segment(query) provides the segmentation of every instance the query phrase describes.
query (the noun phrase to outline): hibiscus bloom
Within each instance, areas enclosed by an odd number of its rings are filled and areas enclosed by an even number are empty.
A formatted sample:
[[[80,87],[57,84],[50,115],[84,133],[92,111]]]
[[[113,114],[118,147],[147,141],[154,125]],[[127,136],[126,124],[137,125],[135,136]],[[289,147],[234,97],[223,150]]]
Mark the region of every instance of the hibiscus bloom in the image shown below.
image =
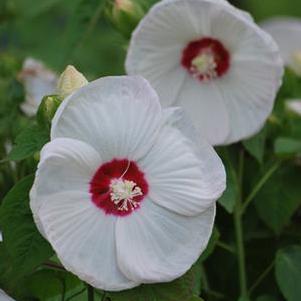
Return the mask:
[[[161,103],[165,107],[176,105],[182,106],[193,121],[199,133],[205,136],[211,144],[216,145],[229,144],[251,136],[260,130],[272,110],[276,93],[281,83],[283,68],[278,48],[270,36],[257,26],[249,15],[235,8],[223,0],[165,0],[153,6],[137,27],[132,36],[126,60],[126,68],[128,75],[139,74],[147,78],[159,94]]]
[[[107,290],[122,290],[146,283],[171,281],[185,273],[197,259],[206,246],[211,233],[215,214],[215,200],[220,197],[225,187],[225,172],[221,161],[211,146],[201,140],[196,145],[190,138],[192,130],[183,120],[177,110],[162,110],[157,95],[147,82],[139,77],[106,77],[88,84],[67,98],[59,108],[53,120],[51,132],[51,142],[43,148],[30,198],[30,203],[34,218],[40,231],[49,241],[66,269],[72,272],[95,287]]]
[[[25,102],[21,104],[21,109],[27,116],[31,117],[35,115],[41,102],[42,98],[46,95],[55,94],[56,88],[58,78],[56,74],[45,66],[41,61],[36,60],[32,58],[27,58],[24,62],[23,67],[21,71],[18,76],[20,81],[24,84],[25,92]]]
[[[285,64],[295,71],[299,75],[301,76],[301,20],[297,18],[289,17],[275,17],[265,21],[261,23],[261,27],[270,34],[271,34],[277,43],[280,49]]]

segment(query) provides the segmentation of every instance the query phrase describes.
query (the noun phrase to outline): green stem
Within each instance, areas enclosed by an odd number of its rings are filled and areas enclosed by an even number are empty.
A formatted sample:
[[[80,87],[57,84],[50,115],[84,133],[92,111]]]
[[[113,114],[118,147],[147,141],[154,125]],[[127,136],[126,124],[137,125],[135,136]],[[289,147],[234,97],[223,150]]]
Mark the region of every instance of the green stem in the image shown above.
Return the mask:
[[[234,223],[236,238],[237,249],[238,263],[239,277],[240,289],[240,293],[241,297],[248,297],[247,286],[246,268],[245,261],[245,252],[243,238],[242,220],[241,209],[242,204],[241,200],[243,193],[242,184],[243,186],[243,180],[244,158],[244,152],[245,151],[241,150],[239,160],[238,181],[240,189],[240,193],[235,206],[234,215]]]
[[[273,269],[275,262],[273,261],[258,277],[254,283],[250,288],[249,290],[249,294],[251,294],[255,289],[267,276],[271,271]]]
[[[280,167],[281,163],[281,162],[278,161],[271,166],[271,167],[263,176],[255,186],[249,195],[244,203],[241,208],[241,212],[239,212],[243,215],[245,211],[254,198],[260,190],[270,178],[279,167]]]
[[[215,244],[219,247],[229,252],[230,253],[235,254],[236,252],[234,248],[226,243],[222,242],[223,241],[219,241]]]
[[[88,285],[87,286],[87,291],[88,297],[88,301],[94,301],[94,288],[92,286]]]

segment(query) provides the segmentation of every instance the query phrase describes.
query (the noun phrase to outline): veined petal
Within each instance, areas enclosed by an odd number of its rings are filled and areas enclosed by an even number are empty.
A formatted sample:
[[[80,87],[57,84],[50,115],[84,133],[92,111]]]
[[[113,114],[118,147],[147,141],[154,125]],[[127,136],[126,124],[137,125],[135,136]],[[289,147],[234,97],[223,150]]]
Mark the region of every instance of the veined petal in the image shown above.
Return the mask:
[[[230,128],[230,122],[223,96],[214,82],[210,83],[205,83],[201,88],[199,82],[195,79],[187,79],[178,97],[176,104],[183,107],[188,116],[193,120],[194,125],[201,137],[205,137],[211,145],[217,145],[224,142],[229,134]]]
[[[161,110],[158,97],[147,81],[140,77],[124,77],[110,77],[102,78],[86,85],[66,99],[58,110],[53,120],[51,134],[52,139],[59,137],[69,137],[83,141],[93,146],[101,155],[104,161],[109,161],[115,158],[123,158],[125,157],[136,160],[146,154],[152,145],[158,133],[161,123]]]
[[[118,219],[116,227],[117,252],[118,264],[123,273],[129,278],[137,282],[147,283],[172,281],[185,273],[198,258],[206,246],[211,234],[215,213],[215,204],[207,210],[198,216],[188,218],[165,209],[150,201],[143,204],[143,208],[132,215],[130,219]]]
[[[89,191],[89,183],[94,173],[102,162],[98,153],[90,146],[84,142],[68,138],[58,138],[45,145],[41,152],[41,158],[38,167],[34,184],[31,193],[30,205],[33,212],[34,216],[38,214],[39,209],[45,197],[56,193],[68,191]]]
[[[113,291],[131,288],[139,284],[127,279],[118,268],[115,253],[116,253],[115,232],[116,217],[106,215],[92,203],[90,194],[88,192],[66,191],[44,197],[43,204],[39,211],[39,217],[46,235],[63,265],[66,269],[79,276],[80,278],[96,288]]]
[[[183,136],[180,131],[172,127],[165,126],[162,131],[156,143],[146,157],[142,159],[139,163],[144,172],[150,187],[149,194],[149,198],[154,202],[177,213],[190,216],[195,216],[208,209],[221,195],[225,188],[225,172],[222,163],[211,147],[206,143],[198,144],[198,151],[191,141]]]

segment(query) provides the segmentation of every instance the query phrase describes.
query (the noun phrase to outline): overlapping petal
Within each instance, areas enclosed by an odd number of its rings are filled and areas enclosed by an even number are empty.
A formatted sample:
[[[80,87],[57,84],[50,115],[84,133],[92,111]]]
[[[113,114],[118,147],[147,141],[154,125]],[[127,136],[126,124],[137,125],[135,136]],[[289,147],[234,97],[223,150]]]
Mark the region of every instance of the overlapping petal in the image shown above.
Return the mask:
[[[209,239],[215,214],[215,204],[199,216],[188,218],[164,209],[150,201],[144,203],[140,211],[135,212],[129,220],[123,219],[118,219],[116,227],[117,253],[118,263],[124,274],[131,279],[145,283],[170,281],[180,276],[186,272],[197,259],[206,246]]]
[[[225,188],[225,172],[222,164],[212,147],[202,140],[194,139],[193,131],[184,121],[178,110],[170,109],[162,111],[156,94],[146,81],[138,77],[103,78],[82,88],[68,98],[59,109],[53,121],[51,140],[42,150],[34,185],[31,191],[30,204],[37,226],[42,234],[51,244],[63,265],[69,270],[94,287],[106,290],[115,291],[131,288],[142,283],[169,281],[185,273],[196,260],[205,247],[211,234],[215,213],[215,202]],[[93,202],[91,192],[91,180],[102,181],[103,177],[93,177],[103,167],[115,169],[117,162],[133,161],[140,172],[131,176],[143,176],[145,194],[138,207],[132,207],[133,211],[126,215],[119,215],[117,210],[106,211]],[[106,194],[106,201],[115,204],[110,196],[110,181],[105,185],[100,185],[101,189],[100,194]],[[118,180],[126,176],[127,168]]]
[[[101,211],[92,203],[88,192],[75,192],[66,191],[44,197],[44,201],[39,211],[39,217],[43,225],[46,236],[52,245],[63,265],[69,270],[90,284],[96,287],[111,291],[120,290],[136,286],[137,284],[124,276],[120,271],[117,264],[116,252],[115,229],[116,217],[106,215]]]
[[[160,134],[156,143],[146,157],[142,159],[139,163],[146,176],[148,182],[150,186],[149,198],[156,203],[179,214],[193,216],[198,215],[208,209],[222,193],[225,188],[225,173],[222,163],[212,148],[209,147],[198,145],[199,149],[198,153],[194,152],[193,142],[189,140],[178,130],[172,127],[166,126]],[[209,168],[208,164],[212,164]]]
[[[82,88],[67,98],[57,112],[53,121],[51,133],[51,138],[68,137],[84,141],[94,147],[101,155],[104,161],[109,161],[114,158],[127,158],[136,160],[145,155],[154,142],[161,125],[161,110],[157,95],[154,91],[144,79],[140,77],[115,77],[117,78],[106,77],[95,81]]]

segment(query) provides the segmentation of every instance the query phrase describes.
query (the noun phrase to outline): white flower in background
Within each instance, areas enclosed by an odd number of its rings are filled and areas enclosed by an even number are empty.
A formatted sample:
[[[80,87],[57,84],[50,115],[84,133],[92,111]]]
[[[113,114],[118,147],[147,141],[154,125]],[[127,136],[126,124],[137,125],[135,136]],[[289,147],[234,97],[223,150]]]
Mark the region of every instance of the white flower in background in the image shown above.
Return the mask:
[[[285,64],[295,71],[301,77],[301,19],[290,17],[275,17],[265,21],[261,23],[261,27],[266,31],[271,34],[277,43],[280,49]]]
[[[3,240],[2,232],[0,230],[0,242],[4,241]]]
[[[211,233],[215,214],[215,200],[219,198],[225,187],[225,172],[221,161],[211,146],[201,140],[196,146],[189,137],[193,131],[183,123],[175,110],[161,110],[157,94],[142,77],[107,77],[95,81],[80,89],[65,100],[59,108],[52,122],[51,142],[43,148],[34,184],[31,193],[31,208],[38,227],[45,238],[49,240],[65,268],[97,288],[108,290],[122,290],[146,283],[171,281],[185,273],[197,259],[206,246]]]
[[[165,107],[176,105],[182,106],[193,121],[199,133],[205,135],[209,142],[214,145],[228,144],[248,137],[260,130],[272,110],[276,93],[281,83],[283,68],[278,48],[270,36],[262,30],[254,23],[249,15],[236,9],[224,0],[166,0],[156,4],[142,20],[133,33],[126,60],[126,69],[129,75],[139,74],[147,78],[159,94],[161,103]]]
[[[13,299],[7,295],[4,291],[0,289],[0,301],[14,301],[14,299]]]
[[[290,99],[286,101],[286,108],[290,111],[295,113],[296,114],[301,116],[301,99]]]
[[[24,84],[25,92],[25,102],[21,104],[21,109],[26,115],[31,117],[35,115],[42,99],[46,95],[54,94],[56,90],[57,82],[58,79],[56,74],[47,68],[45,66],[41,61],[36,60],[32,58],[28,58],[23,62],[23,67],[21,71],[18,76],[20,81]]]
[[[88,82],[84,75],[77,70],[74,66],[70,65],[69,64],[61,75],[58,82],[57,92],[60,97],[65,98],[80,88],[86,85]]]

